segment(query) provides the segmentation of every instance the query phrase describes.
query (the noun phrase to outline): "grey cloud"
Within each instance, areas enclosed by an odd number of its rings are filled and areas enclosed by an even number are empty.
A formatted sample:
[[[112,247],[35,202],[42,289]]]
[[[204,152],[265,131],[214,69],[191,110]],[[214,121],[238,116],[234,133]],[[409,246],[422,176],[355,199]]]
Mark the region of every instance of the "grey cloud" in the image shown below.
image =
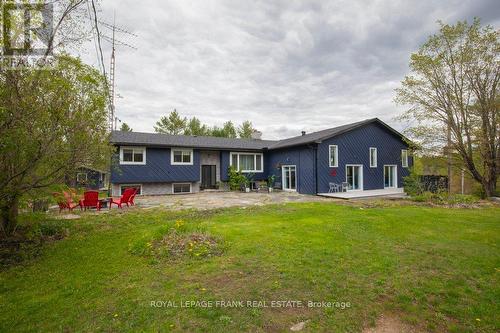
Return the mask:
[[[393,103],[394,90],[407,72],[409,57],[428,36],[436,31],[438,19],[451,23],[476,16],[483,17],[483,23],[498,24],[500,7],[493,1],[347,1],[226,1],[212,2],[109,0],[102,3],[102,18],[110,22],[116,9],[117,23],[138,34],[140,38],[127,40],[140,48],[136,51],[118,48],[116,78],[117,92],[125,98],[116,100],[117,115],[123,120],[131,124],[134,130],[152,131],[155,120],[175,108],[185,116],[195,116],[212,125],[231,120],[237,123],[249,118],[262,132],[265,138],[274,139],[300,134],[301,130],[311,131],[372,117],[378,117],[400,129],[402,125],[393,121],[393,117],[403,111]],[[93,45],[89,45],[88,51],[83,57],[91,63],[96,63]],[[109,60],[109,46],[104,47]]]

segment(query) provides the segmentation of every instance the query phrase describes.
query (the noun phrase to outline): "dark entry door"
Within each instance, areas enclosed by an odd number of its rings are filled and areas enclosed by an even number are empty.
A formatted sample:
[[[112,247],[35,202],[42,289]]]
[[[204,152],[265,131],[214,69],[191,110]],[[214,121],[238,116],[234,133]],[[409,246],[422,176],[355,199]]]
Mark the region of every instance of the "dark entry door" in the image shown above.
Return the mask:
[[[202,165],[201,168],[201,185],[202,189],[212,189],[216,188],[216,165]]]

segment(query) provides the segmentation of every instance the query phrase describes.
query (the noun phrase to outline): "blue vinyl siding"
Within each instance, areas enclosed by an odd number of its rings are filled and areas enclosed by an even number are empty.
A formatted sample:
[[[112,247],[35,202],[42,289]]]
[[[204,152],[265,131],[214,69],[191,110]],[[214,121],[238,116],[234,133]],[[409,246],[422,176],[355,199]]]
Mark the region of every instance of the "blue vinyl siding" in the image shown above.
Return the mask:
[[[270,174],[274,174],[276,178],[275,181],[283,184],[281,165],[296,165],[297,169],[297,192],[304,194],[315,194],[315,174],[314,170],[315,164],[315,151],[312,147],[304,146],[303,147],[291,148],[279,150],[275,150],[268,152],[266,161],[268,173]]]
[[[146,156],[146,165],[121,165],[118,163],[112,168],[111,179],[111,183],[136,183],[159,182],[196,182],[200,180],[200,155],[198,150],[193,150],[193,165],[170,165],[171,153],[169,148],[153,148],[147,147]],[[118,161],[120,157],[116,156],[114,160]]]
[[[397,177],[398,187],[403,187],[403,178],[409,174],[409,168],[402,168],[401,157],[401,149],[408,149],[406,143],[379,124],[373,123],[332,138],[323,141],[318,147],[318,193],[328,192],[329,186],[329,182],[341,183],[346,181],[346,164],[363,164],[363,190],[384,189],[384,180],[383,175],[384,165],[397,165]],[[338,145],[338,168],[329,168],[329,145]],[[370,168],[369,157],[369,147],[377,147],[377,168]],[[336,169],[336,175],[331,174],[334,169]],[[412,163],[411,158],[409,160],[409,167]]]

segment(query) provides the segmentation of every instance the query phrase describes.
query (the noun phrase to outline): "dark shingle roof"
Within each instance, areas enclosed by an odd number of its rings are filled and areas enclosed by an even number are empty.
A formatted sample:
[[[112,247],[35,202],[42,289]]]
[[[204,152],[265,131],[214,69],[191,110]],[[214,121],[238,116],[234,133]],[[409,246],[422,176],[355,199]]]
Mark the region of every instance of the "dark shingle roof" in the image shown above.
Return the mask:
[[[119,144],[141,145],[152,146],[196,147],[201,148],[228,149],[255,150],[260,150],[266,148],[277,141],[247,139],[237,139],[216,137],[196,136],[172,135],[152,133],[113,131],[111,138],[111,142]]]
[[[370,119],[354,123],[344,125],[319,131],[303,135],[281,140],[270,146],[269,149],[278,149],[287,147],[307,144],[323,140],[324,139],[329,138],[348,131],[371,122],[377,118],[373,119]]]
[[[111,137],[111,142],[118,144],[157,146],[192,147],[202,148],[225,149],[255,150],[268,149],[270,150],[303,145],[321,141],[341,134],[371,123],[378,123],[400,138],[406,140],[404,136],[377,118],[374,118],[365,120],[299,136],[277,141],[248,139],[238,139],[214,137],[196,136],[172,135],[153,133],[130,132],[114,131]]]

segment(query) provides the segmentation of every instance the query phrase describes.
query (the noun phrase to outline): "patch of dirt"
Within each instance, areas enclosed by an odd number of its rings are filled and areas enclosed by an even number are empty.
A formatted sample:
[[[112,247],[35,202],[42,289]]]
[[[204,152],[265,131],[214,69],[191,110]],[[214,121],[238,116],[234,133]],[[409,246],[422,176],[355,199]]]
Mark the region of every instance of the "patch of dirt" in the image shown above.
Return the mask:
[[[397,316],[388,314],[383,314],[385,315],[380,316],[376,323],[376,327],[368,327],[363,330],[363,333],[421,333],[423,332],[409,325],[402,322]]]
[[[149,243],[153,254],[157,257],[164,257],[177,258],[187,255],[194,258],[202,258],[222,255],[223,249],[220,239],[210,235],[202,233],[198,233],[184,234],[173,231],[167,234],[160,240]]]

